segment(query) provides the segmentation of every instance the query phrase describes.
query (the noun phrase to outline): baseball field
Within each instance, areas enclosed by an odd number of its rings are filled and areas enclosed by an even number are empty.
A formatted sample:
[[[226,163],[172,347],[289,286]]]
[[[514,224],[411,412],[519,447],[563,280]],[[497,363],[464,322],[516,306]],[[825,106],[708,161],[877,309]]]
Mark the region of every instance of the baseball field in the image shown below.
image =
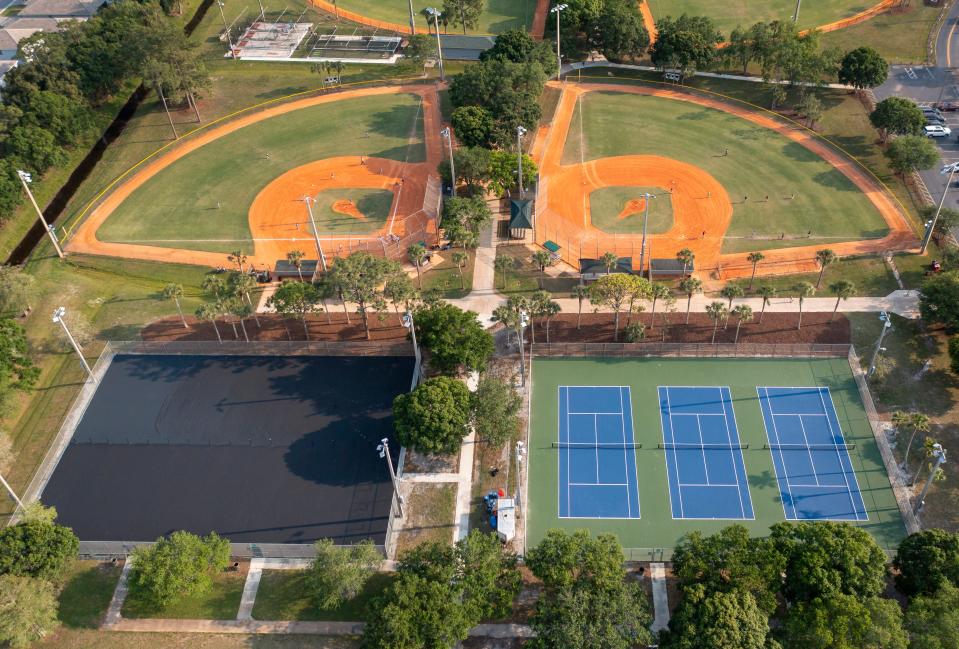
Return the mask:
[[[711,16],[722,32],[728,37],[730,31],[738,26],[746,27],[760,21],[791,21],[796,8],[796,0],[646,0],[653,15],[657,19],[668,16],[677,17],[684,13],[697,16]],[[803,29],[819,27],[849,18],[874,6],[880,0],[819,0],[812,2],[805,2],[801,4],[798,26]]]

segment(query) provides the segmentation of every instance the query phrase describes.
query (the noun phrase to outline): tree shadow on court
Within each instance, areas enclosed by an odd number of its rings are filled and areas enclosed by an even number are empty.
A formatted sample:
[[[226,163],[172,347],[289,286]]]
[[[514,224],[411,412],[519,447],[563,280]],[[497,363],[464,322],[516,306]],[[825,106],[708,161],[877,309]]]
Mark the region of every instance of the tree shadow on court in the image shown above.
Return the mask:
[[[322,428],[308,433],[292,443],[284,455],[284,460],[289,471],[304,480],[321,485],[344,487],[353,487],[365,484],[370,486],[388,481],[389,477],[383,460],[379,459],[376,449],[382,438],[392,436],[392,420],[388,418],[350,417],[332,421]],[[390,446],[394,467],[398,461],[400,445],[394,441]]]
[[[748,476],[749,485],[754,488],[760,489],[765,488],[774,488],[778,486],[778,481],[771,471],[767,470],[759,474],[752,474]]]

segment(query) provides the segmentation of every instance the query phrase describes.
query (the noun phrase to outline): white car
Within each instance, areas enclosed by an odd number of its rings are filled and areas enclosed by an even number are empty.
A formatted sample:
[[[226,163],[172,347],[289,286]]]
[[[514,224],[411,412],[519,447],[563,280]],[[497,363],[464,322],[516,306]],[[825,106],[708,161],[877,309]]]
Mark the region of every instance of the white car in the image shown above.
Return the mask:
[[[951,130],[948,126],[934,125],[929,125],[925,127],[925,133],[927,137],[946,137],[951,134]]]

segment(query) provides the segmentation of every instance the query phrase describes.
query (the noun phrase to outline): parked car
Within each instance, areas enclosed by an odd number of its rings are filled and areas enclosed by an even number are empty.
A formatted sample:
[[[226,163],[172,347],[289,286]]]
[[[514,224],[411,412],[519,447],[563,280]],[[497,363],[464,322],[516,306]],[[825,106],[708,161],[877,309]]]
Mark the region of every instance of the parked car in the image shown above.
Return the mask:
[[[951,130],[949,127],[937,125],[930,125],[925,127],[925,133],[927,137],[946,137],[951,134]]]
[[[920,106],[921,110],[926,117],[933,116],[941,119],[944,118],[943,114],[937,109],[933,107],[929,106]]]
[[[940,117],[935,116],[930,114],[925,116],[927,125],[938,125],[942,126],[946,125],[946,120]]]
[[[935,106],[936,109],[942,111],[954,111],[959,110],[959,102],[953,101],[947,101],[945,102],[938,102]]]

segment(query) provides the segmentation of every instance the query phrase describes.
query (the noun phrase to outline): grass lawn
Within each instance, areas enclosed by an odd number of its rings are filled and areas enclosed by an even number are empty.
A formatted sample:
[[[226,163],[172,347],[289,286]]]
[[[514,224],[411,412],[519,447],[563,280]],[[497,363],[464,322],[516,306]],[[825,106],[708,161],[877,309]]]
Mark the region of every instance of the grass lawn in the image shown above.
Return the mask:
[[[350,637],[303,635],[273,635],[161,633],[124,633],[87,630],[73,630],[61,628],[53,636],[30,646],[37,649],[252,649],[360,649],[360,639]]]
[[[883,13],[861,24],[821,35],[821,42],[825,48],[837,48],[843,52],[862,46],[872,47],[891,63],[926,63],[927,46],[929,35],[945,3],[934,5],[924,2],[914,1],[903,7]]]
[[[468,33],[494,34],[517,28],[529,29],[536,6],[536,0],[486,0],[477,27]],[[407,2],[376,0],[338,0],[337,7],[371,18],[403,25],[409,25],[409,7]],[[431,0],[413,0],[414,17],[418,28],[427,28],[427,22],[424,10],[431,6],[441,6]],[[462,28],[454,28],[451,24],[446,31],[451,34],[462,34]]]
[[[525,245],[519,244],[501,245],[497,247],[497,255],[508,255],[514,258],[514,268],[506,273],[506,277],[497,271],[494,284],[496,290],[501,294],[508,295],[531,294],[535,291],[541,289],[549,291],[555,297],[569,297],[572,287],[580,282],[578,274],[564,270],[558,273],[549,270],[545,278],[538,267],[533,264],[531,258],[532,253]]]
[[[670,157],[703,168],[724,185],[733,203],[733,216],[722,252],[734,252],[769,246],[761,237],[779,236],[781,232],[797,237],[812,230],[812,240],[817,243],[884,236],[888,231],[880,214],[847,177],[809,150],[777,133],[721,111],[671,99],[606,92],[586,93],[576,111],[583,111],[583,120],[574,115],[573,124],[583,124],[582,135],[575,126],[568,135],[564,157],[566,163],[579,162],[583,146],[586,159],[632,154],[650,154]],[[805,238],[782,242],[809,246],[810,240]],[[621,128],[628,123],[635,128]]]
[[[97,628],[106,612],[110,602],[121,572],[121,567],[95,561],[77,561],[67,575],[59,595],[59,609],[58,616],[63,625],[70,628],[83,629]]]
[[[841,279],[853,282],[856,287],[855,295],[884,297],[899,288],[891,271],[882,259],[877,257],[863,257],[859,258],[841,259],[828,266],[823,277],[822,286],[816,295],[820,297],[832,296],[828,285]],[[800,282],[810,282],[815,286],[819,276],[818,272],[800,274],[760,277],[755,280],[754,289],[762,285],[775,287],[782,297],[795,294],[794,287]],[[748,284],[748,278],[736,281],[746,287]]]
[[[462,268],[462,277],[460,271],[452,261],[452,250],[438,252],[442,259],[441,263],[433,264],[421,270],[422,276],[422,290],[425,292],[433,290],[439,291],[445,299],[454,299],[463,297],[471,291],[473,275],[475,264],[475,250],[469,250],[465,251],[468,256],[467,264]],[[433,259],[437,259],[435,253]]]
[[[653,234],[661,234],[669,230],[673,224],[673,211],[670,194],[663,188],[653,187],[631,187],[615,186],[602,188],[594,191],[590,194],[590,217],[592,225],[606,233],[615,234],[633,234],[642,232],[646,202],[643,194],[647,192],[656,196],[649,206],[649,216],[648,233]]]
[[[158,173],[131,194],[98,231],[99,239],[115,242],[149,242],[155,245],[224,252],[240,247],[252,253],[248,221],[249,206],[263,187],[286,171],[310,162],[339,155],[365,155],[418,163],[426,158],[422,136],[422,115],[419,96],[402,94],[360,98],[306,108],[267,119],[224,136],[191,153]]]
[[[214,577],[212,588],[207,592],[186,597],[165,607],[155,607],[141,597],[139,592],[131,588],[122,608],[122,616],[129,618],[198,619],[231,620],[236,618],[246,577],[245,573],[233,572],[221,572]]]
[[[454,523],[457,487],[456,483],[411,483],[411,488],[405,499],[406,517],[403,523],[403,530],[396,535],[395,546],[395,556],[400,559],[404,552],[423,543],[436,542],[447,544],[451,543]]]
[[[356,597],[331,610],[324,610],[315,606],[309,595],[305,571],[268,570],[263,572],[253,611],[253,618],[258,620],[361,621],[366,620],[366,609],[370,600],[384,591],[393,579],[392,573],[376,573],[370,577],[363,589]]]
[[[318,232],[326,234],[368,234],[376,231],[383,227],[390,215],[394,194],[390,190],[341,188],[321,191],[316,197],[316,202],[313,210]]]
[[[648,0],[650,8],[656,20],[667,16],[678,17],[684,13],[694,16],[710,16],[726,37],[736,25],[748,26],[760,21],[779,20],[785,22],[791,21],[795,11],[796,3],[792,0]],[[803,3],[800,13],[799,26],[804,29],[819,26],[854,15],[871,6],[878,0],[818,0]]]

